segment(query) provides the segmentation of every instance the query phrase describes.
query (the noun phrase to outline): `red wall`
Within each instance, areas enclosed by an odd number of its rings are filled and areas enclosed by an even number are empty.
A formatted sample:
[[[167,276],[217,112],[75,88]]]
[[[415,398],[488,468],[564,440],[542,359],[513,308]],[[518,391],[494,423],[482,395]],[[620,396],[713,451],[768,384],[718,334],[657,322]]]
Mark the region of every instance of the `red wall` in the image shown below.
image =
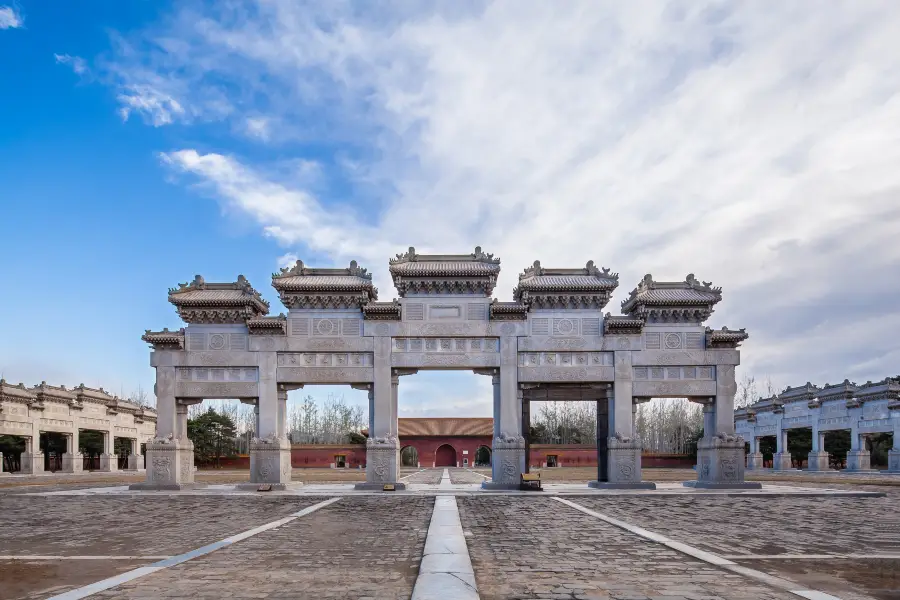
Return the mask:
[[[292,445],[291,454],[291,465],[296,468],[329,468],[335,461],[335,455],[344,454],[348,468],[365,468],[366,451],[364,445],[299,445]],[[401,439],[401,447],[414,446],[418,451],[420,466],[432,468],[437,448],[444,444],[450,444],[456,452],[457,464],[462,466],[464,458],[468,458],[470,467],[474,465],[476,449],[480,446],[491,447],[491,438],[487,436],[479,437],[438,438],[432,437],[411,437]],[[596,466],[596,448],[574,445],[554,445],[532,444],[529,464],[534,467],[540,467],[547,462],[546,455],[557,455],[559,467],[583,467]],[[644,453],[642,457],[642,468],[692,468],[695,464],[695,459],[685,455]],[[220,459],[220,467],[231,469],[249,469],[249,455]],[[468,450],[468,455],[463,455],[463,450]]]

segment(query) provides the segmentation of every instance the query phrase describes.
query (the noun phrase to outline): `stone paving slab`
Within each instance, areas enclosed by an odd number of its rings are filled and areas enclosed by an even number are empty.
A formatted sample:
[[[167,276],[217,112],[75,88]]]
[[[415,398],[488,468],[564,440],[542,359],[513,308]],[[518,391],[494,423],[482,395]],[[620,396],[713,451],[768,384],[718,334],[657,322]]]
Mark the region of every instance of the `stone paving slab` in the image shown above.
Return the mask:
[[[449,471],[451,483],[456,484],[475,484],[479,485],[485,481],[490,481],[490,477],[485,477],[475,471],[471,471],[467,469],[450,469]]]
[[[343,499],[312,514],[205,556],[152,574],[100,593],[97,598],[139,598],[184,597],[219,600],[223,598],[310,598],[323,599],[370,598],[374,600],[408,600],[411,596],[423,550],[434,501],[425,497],[364,497]]]
[[[138,567],[147,566],[147,561],[15,561],[0,560],[0,600],[25,600],[42,599],[125,572]]]
[[[526,599],[586,599],[649,600],[665,599],[784,600],[796,597],[698,561],[545,498],[527,499],[509,496],[457,497],[463,529],[468,532],[467,541],[482,600],[517,598]]]
[[[229,535],[276,519],[315,503],[317,498],[290,496],[254,498],[183,496],[149,496],[141,497],[106,494],[91,496],[50,496],[8,495],[0,497],[0,543],[3,554],[20,555],[172,555],[218,540]]]

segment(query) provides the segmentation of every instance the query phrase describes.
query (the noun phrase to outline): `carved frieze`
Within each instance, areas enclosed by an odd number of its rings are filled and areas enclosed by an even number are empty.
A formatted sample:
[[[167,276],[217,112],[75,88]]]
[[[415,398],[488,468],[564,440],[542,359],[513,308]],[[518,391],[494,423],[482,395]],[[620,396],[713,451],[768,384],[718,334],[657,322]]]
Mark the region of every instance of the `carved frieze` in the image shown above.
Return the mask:
[[[614,366],[614,354],[610,352],[518,352],[518,366],[523,367],[537,367],[541,366],[562,367],[583,367]]]
[[[282,367],[368,367],[373,366],[373,354],[364,352],[348,353],[336,352],[320,353],[309,352],[305,353],[279,353],[277,357],[277,366]]]
[[[636,381],[649,380],[715,380],[716,376],[716,367],[712,366],[682,366],[650,367],[633,367],[633,376]]]
[[[281,383],[366,383],[374,381],[374,367],[301,367],[279,366],[276,373],[277,381]]]
[[[663,381],[633,381],[633,396],[656,397],[716,396],[716,381],[665,380]]]
[[[217,352],[207,351],[205,352],[196,352],[174,353],[174,364],[182,366],[196,366],[219,367],[246,366],[256,366],[258,362],[257,354],[250,352]]]
[[[647,350],[634,353],[633,364],[637,366],[671,365],[675,366],[682,365],[740,365],[740,355],[738,350],[725,349],[723,350],[683,350],[677,351],[655,350]]]
[[[428,353],[400,352],[391,354],[391,365],[398,367],[458,367],[462,368],[491,367],[500,367],[500,353],[466,353],[440,352]]]
[[[576,366],[547,366],[527,367],[519,366],[518,371],[518,382],[575,382],[598,381],[614,381],[614,367],[608,366]]]
[[[175,389],[175,396],[186,398],[235,398],[254,397],[258,396],[258,384],[255,382],[233,382],[176,382]]]
[[[499,351],[499,338],[472,338],[402,338],[396,337],[392,339],[391,349],[393,353],[417,353],[421,352],[434,353],[450,352],[455,353],[495,353]]]
[[[850,416],[844,416],[842,417],[836,417],[820,418],[818,421],[819,429],[822,430],[845,429],[850,427]]]
[[[198,367],[178,367],[176,370],[176,382],[256,382],[259,378],[259,372],[257,367],[214,367],[210,368]]]

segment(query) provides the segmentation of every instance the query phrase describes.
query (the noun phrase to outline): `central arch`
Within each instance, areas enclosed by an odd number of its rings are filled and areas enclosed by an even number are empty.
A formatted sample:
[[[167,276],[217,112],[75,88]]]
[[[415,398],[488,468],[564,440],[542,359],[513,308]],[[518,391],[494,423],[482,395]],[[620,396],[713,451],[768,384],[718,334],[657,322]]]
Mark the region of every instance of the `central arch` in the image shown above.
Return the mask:
[[[443,444],[436,449],[435,456],[435,467],[457,467],[456,455],[456,451],[450,444]]]

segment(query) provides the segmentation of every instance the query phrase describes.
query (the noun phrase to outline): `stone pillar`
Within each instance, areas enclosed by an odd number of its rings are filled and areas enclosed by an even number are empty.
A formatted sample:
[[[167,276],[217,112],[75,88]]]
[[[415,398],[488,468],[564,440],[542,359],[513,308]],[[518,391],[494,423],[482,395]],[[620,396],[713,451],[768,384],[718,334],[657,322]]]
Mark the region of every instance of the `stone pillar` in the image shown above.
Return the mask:
[[[830,471],[830,457],[829,453],[825,451],[825,432],[819,430],[816,421],[818,416],[814,416],[814,425],[812,431],[812,448],[808,455],[808,471]]]
[[[104,443],[104,450],[100,457],[100,471],[111,472],[118,471],[118,456],[115,452],[115,448],[114,443],[115,439],[113,430],[102,432]]]
[[[375,406],[375,398],[373,386],[370,385],[367,392],[368,400],[368,437],[372,437],[374,430]]]
[[[893,416],[894,427],[893,434],[893,442],[892,447],[888,452],[888,468],[887,472],[892,473],[900,473],[900,418]],[[900,404],[897,408],[892,410],[900,409]]]
[[[493,424],[493,437],[496,438],[500,436],[500,425],[499,420],[495,417],[500,414],[501,400],[501,394],[500,375],[498,369],[493,369],[492,378],[493,406],[493,410],[492,414],[494,415]]]
[[[734,365],[716,365],[716,395],[714,399],[700,400],[704,405],[704,436],[698,443],[697,481],[684,482],[689,486],[716,489],[733,489],[762,488],[759,482],[745,482],[745,440],[734,432],[734,397],[737,390]],[[707,422],[712,425],[711,432],[706,426]]]
[[[847,466],[846,471],[851,472],[872,472],[870,452],[866,449],[866,442],[867,434],[863,434],[859,433],[855,422],[851,432],[851,449],[847,454]]]
[[[794,470],[792,465],[790,452],[788,450],[788,440],[789,430],[779,428],[776,437],[776,453],[773,457],[773,470],[786,471]]]
[[[44,472],[44,454],[39,450],[39,437],[25,437],[25,450],[20,456],[21,474],[36,474]],[[34,443],[36,439],[38,443]]]
[[[515,324],[504,324],[501,328],[511,330],[500,335],[499,402],[495,402],[494,425],[496,434],[492,442],[492,480],[483,482],[482,487],[486,489],[517,489],[521,484],[521,474],[527,471],[526,443],[522,433],[522,394],[518,382],[517,351],[518,339],[515,335]]]
[[[370,415],[371,426],[366,444],[366,482],[355,485],[356,489],[383,489],[385,484],[392,485],[397,489],[405,489],[405,485],[399,482],[399,440],[395,434],[397,427],[394,422],[393,393],[391,362],[391,338],[386,335],[378,335],[373,338],[374,348],[374,377]]]
[[[203,486],[194,482],[194,462],[193,443],[187,438],[187,404],[176,400],[175,393],[175,366],[159,365],[156,368],[156,382],[154,389],[157,400],[157,425],[155,438],[146,444],[146,482],[131,485],[128,489],[143,490],[177,490]],[[151,365],[155,358],[151,355]]]
[[[127,470],[132,471],[144,471],[144,458],[140,451],[140,445],[138,439],[133,438],[129,440],[131,445],[130,452],[128,456],[128,466]]]
[[[746,466],[747,470],[759,470],[763,468],[763,455],[759,451],[759,439],[754,433],[749,440],[750,444],[750,451],[746,458],[747,463]]]
[[[76,425],[71,434],[66,434],[66,452],[62,456],[62,466],[61,471],[67,473],[79,473],[83,471],[83,456],[79,451],[79,430]]]
[[[259,352],[259,395],[257,404],[259,411],[259,428],[256,437],[250,442],[251,468],[251,484],[242,486],[255,489],[261,484],[270,484],[275,489],[284,489],[291,481],[292,470],[291,465],[291,449],[286,433],[286,405],[287,387],[277,384],[276,375],[277,353],[273,351]]]

